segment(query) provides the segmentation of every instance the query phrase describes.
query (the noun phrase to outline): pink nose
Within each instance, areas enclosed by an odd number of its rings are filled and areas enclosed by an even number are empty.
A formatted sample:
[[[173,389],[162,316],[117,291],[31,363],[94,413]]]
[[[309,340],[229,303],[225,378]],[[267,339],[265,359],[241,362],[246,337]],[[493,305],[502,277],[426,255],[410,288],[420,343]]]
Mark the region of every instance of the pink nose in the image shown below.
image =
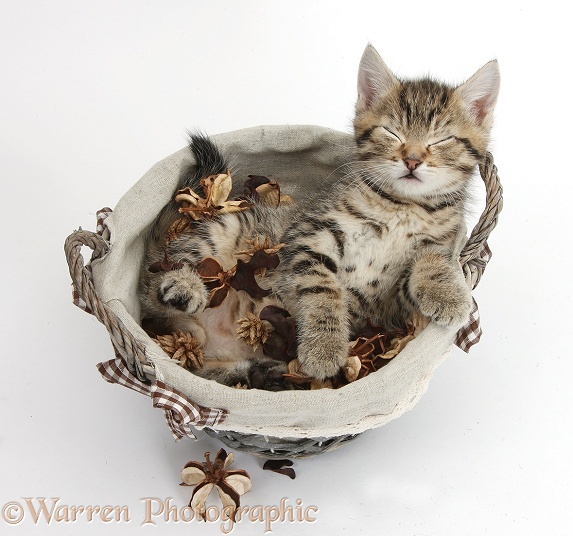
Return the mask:
[[[410,172],[416,169],[421,163],[421,161],[416,159],[404,159],[404,162]]]

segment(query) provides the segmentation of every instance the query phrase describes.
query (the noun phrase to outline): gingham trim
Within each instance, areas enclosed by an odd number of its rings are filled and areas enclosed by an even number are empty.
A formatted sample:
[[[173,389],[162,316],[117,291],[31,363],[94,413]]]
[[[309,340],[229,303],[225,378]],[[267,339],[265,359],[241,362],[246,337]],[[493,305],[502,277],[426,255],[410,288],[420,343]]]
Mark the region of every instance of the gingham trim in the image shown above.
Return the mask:
[[[105,219],[113,212],[111,208],[105,207],[96,212],[97,222],[96,233],[103,237],[104,239],[109,240],[110,238],[110,231],[105,223]]]
[[[153,406],[162,409],[167,423],[176,441],[180,440],[184,437],[189,437],[193,439],[197,439],[193,432],[193,427],[199,429],[206,426],[212,427],[224,421],[228,414],[225,410],[205,408],[194,403],[178,391],[158,380],[150,384],[144,383],[131,374],[122,360],[118,358],[97,364],[98,371],[107,382],[119,384],[151,397]]]
[[[468,353],[472,346],[478,343],[482,335],[482,331],[480,325],[480,321],[479,310],[476,301],[472,297],[473,304],[469,319],[466,325],[458,331],[455,342],[458,347],[465,352]]]
[[[464,352],[468,353],[472,346],[478,343],[482,335],[478,305],[472,296],[473,303],[468,322],[458,332],[456,336],[455,343]],[[487,243],[488,242],[484,242],[478,256],[468,262],[463,266],[463,270],[468,286],[472,289],[476,287],[479,282],[488,262],[492,258],[492,253]]]

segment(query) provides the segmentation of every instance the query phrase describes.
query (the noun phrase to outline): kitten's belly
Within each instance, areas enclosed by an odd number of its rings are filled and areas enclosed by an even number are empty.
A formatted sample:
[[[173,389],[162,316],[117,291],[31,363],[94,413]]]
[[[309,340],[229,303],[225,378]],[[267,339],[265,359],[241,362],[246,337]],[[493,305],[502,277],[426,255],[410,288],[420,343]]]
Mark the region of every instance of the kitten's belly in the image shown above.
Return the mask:
[[[360,308],[354,307],[355,312],[361,311],[360,317],[363,320],[369,317],[373,320],[384,316],[384,311],[392,309],[396,306],[397,296],[397,282],[411,259],[413,252],[410,241],[401,233],[389,233],[381,237],[372,232],[367,228],[362,227],[352,233],[347,235],[349,239],[346,244],[339,272],[339,276],[342,284],[349,292],[351,299],[356,298],[360,303]],[[359,300],[359,294],[364,297],[365,301]]]

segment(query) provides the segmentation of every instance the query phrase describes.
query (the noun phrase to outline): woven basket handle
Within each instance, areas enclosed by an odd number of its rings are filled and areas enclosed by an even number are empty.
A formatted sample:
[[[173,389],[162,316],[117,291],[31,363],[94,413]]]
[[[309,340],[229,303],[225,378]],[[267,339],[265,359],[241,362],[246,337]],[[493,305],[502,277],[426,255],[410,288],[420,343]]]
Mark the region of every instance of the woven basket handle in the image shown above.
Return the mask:
[[[490,234],[497,224],[499,214],[503,208],[502,188],[491,153],[487,152],[483,161],[479,166],[479,170],[486,187],[486,206],[479,220],[462,250],[459,259],[465,274],[472,288],[476,287],[479,281],[491,254],[487,245],[487,240]]]
[[[78,295],[86,304],[89,312],[93,314],[107,328],[115,348],[126,361],[129,368],[142,380],[148,380],[141,366],[147,363],[144,346],[136,340],[118,317],[98,296],[93,284],[90,270],[84,264],[84,259],[81,251],[82,245],[93,249],[92,260],[102,257],[109,249],[107,242],[100,236],[92,232],[80,230],[72,233],[65,241],[64,249],[74,288]]]

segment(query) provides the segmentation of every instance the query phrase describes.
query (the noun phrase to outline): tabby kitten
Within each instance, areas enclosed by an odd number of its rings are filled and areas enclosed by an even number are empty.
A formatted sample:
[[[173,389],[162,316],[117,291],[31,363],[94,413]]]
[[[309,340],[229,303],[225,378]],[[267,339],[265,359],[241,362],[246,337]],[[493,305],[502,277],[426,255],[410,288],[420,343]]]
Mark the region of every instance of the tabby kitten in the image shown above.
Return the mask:
[[[172,208],[166,209],[154,227],[141,280],[142,313],[169,328],[190,330],[204,345],[208,366],[197,373],[229,385],[240,383],[259,388],[282,389],[285,364],[266,358],[235,338],[236,319],[273,302],[285,308],[297,319],[298,357],[303,372],[319,379],[335,376],[347,359],[349,341],[370,321],[390,327],[403,325],[416,310],[440,325],[462,326],[468,319],[472,299],[454,251],[464,229],[464,216],[470,177],[486,151],[499,84],[498,62],[490,61],[463,84],[455,88],[428,78],[402,81],[393,75],[370,44],[363,54],[358,73],[358,97],[354,122],[357,161],[350,164],[347,178],[332,187],[327,197],[307,204],[271,210],[260,207],[245,213],[225,215],[215,220],[198,224],[196,229],[168,244],[171,259],[192,265],[208,255],[217,258],[227,270],[236,263],[236,251],[249,248],[246,241],[256,235],[270,235],[272,241],[288,244],[279,252],[280,266],[264,280],[273,290],[271,297],[255,301],[243,292],[231,293],[219,309],[205,309],[208,294],[200,278],[189,265],[180,270],[151,275],[145,268],[163,256],[158,244],[174,214]],[[194,137],[191,145],[203,175],[223,172],[228,165],[208,138]],[[251,355],[252,359],[236,358]]]

